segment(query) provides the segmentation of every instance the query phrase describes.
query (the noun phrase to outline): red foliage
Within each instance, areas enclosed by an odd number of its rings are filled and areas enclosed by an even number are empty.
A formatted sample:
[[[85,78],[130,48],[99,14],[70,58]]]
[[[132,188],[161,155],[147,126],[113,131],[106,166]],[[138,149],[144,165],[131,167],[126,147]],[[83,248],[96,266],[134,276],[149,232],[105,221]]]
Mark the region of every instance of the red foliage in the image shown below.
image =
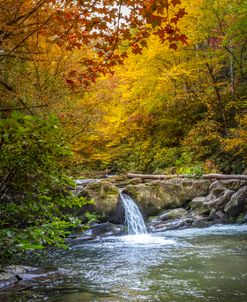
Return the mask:
[[[52,0],[30,0],[19,2],[12,0],[6,0],[3,7],[0,6],[0,14],[3,12],[8,12],[8,16],[4,17],[0,15],[1,19],[0,31],[1,31],[0,43],[1,47],[5,44],[8,49],[10,44],[12,48],[7,50],[12,52],[21,47],[23,43],[37,35],[43,35],[53,42],[69,51],[74,49],[87,48],[92,49],[95,54],[94,58],[90,60],[82,60],[85,65],[85,74],[79,76],[85,80],[86,85],[95,79],[98,73],[110,71],[111,67],[117,64],[121,64],[126,56],[126,52],[117,50],[123,41],[127,42],[132,49],[133,53],[140,54],[146,45],[146,39],[152,34],[158,35],[162,42],[166,41],[170,44],[170,48],[175,49],[178,42],[186,43],[186,36],[180,33],[177,23],[186,13],[184,9],[180,7],[182,1],[178,0],[134,0],[62,0],[58,1]],[[12,46],[8,40],[13,37],[18,39]],[[75,77],[75,73],[70,73],[69,76]],[[145,26],[148,24],[152,26]]]

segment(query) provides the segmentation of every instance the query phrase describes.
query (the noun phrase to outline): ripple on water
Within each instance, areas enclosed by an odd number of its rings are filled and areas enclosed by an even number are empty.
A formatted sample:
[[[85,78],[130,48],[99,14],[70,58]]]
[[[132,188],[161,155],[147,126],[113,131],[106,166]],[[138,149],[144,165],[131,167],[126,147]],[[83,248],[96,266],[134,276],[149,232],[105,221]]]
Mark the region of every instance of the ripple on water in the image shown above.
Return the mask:
[[[82,244],[74,248],[45,257],[40,264],[45,267],[60,267],[64,274],[55,279],[50,277],[49,282],[39,281],[29,290],[32,296],[36,295],[38,299],[26,300],[17,299],[13,302],[27,301],[38,302],[44,301],[75,302],[117,301],[182,302],[213,302],[217,301],[238,302],[247,302],[247,248],[246,244],[247,236],[247,225],[236,226],[226,225],[200,229],[191,229],[175,231],[169,231],[152,235],[148,234],[117,237],[103,238]]]

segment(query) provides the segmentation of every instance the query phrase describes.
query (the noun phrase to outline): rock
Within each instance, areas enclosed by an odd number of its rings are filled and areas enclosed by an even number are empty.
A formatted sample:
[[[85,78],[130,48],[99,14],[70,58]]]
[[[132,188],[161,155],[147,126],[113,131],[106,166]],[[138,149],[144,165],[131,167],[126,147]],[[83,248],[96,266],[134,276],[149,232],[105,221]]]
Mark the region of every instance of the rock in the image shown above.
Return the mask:
[[[136,185],[142,183],[142,179],[140,178],[132,178],[134,179],[129,179],[129,184]]]
[[[78,196],[81,192],[89,183],[93,183],[101,181],[98,179],[78,179],[76,180],[75,181],[76,185],[77,183],[76,187],[70,189],[71,192],[76,196]]]
[[[71,246],[77,245],[83,243],[83,242],[95,239],[98,237],[103,237],[114,236],[123,235],[125,232],[125,228],[123,225],[119,225],[113,224],[109,222],[105,222],[107,223],[95,224],[93,225],[88,229],[78,236],[74,238],[71,238],[67,239],[67,243]]]
[[[242,212],[245,212],[247,207],[247,186],[244,186],[241,188],[236,192],[232,195],[230,200],[226,205],[224,209],[224,212],[228,215],[232,217],[234,217],[238,215]]]
[[[108,179],[110,182],[119,188],[122,188],[130,184],[137,185],[135,184],[139,184],[143,182],[141,178],[135,178],[131,179],[126,176],[121,176],[122,175],[118,176],[115,176]]]
[[[146,183],[135,185],[128,185],[125,190],[125,192],[135,199],[137,203],[144,213],[149,216],[151,215],[155,215],[164,209],[174,208],[181,207],[185,203],[194,198],[198,196],[205,195],[208,193],[208,189],[211,181],[205,180],[199,180],[185,179],[177,178],[179,179],[174,179],[159,181],[154,181]]]
[[[194,221],[194,219],[192,218],[186,218],[184,221],[186,226],[188,226],[192,225],[192,224]]]
[[[247,185],[247,181],[246,180],[230,179],[228,180],[215,181],[215,182],[219,182],[223,185],[222,186],[230,190],[236,191],[242,187],[243,186]],[[212,186],[214,184],[213,182]]]
[[[79,179],[75,180],[75,183],[79,186],[85,187],[87,184],[95,182],[99,182],[101,180],[97,179]]]
[[[119,206],[119,193],[118,188],[108,181],[102,181],[98,182],[90,183],[80,192],[79,196],[83,196],[89,200],[93,200],[94,202],[92,205],[84,207],[82,210],[82,213],[88,210],[97,214],[101,216],[101,220],[106,221],[113,221],[117,214],[117,210]]]
[[[161,221],[155,224],[149,226],[149,229],[153,232],[160,232],[168,230],[172,230],[177,229],[183,226],[184,226],[184,221],[178,220],[174,220],[176,221],[162,222]]]
[[[160,220],[163,221],[170,220],[184,217],[187,213],[187,211],[185,209],[181,208],[176,208],[178,209],[169,210],[165,212],[162,215],[161,213]]]
[[[193,209],[197,214],[201,215],[205,214],[209,214],[210,213],[210,209],[207,203],[207,197],[203,197],[197,197],[192,200],[189,205],[190,205],[191,209]]]
[[[205,197],[206,196],[198,197],[194,198],[190,203],[190,207],[195,210],[198,214],[209,214],[212,209],[221,210],[223,210],[226,204],[227,204],[231,197],[234,193],[234,191],[224,187],[224,181],[215,181],[210,185],[209,189],[210,193]],[[233,182],[227,181],[231,186]]]
[[[17,277],[13,274],[11,273],[7,273],[5,272],[0,274],[0,288],[2,288],[13,284],[17,282],[18,281]]]
[[[198,228],[202,227],[206,227],[211,225],[212,223],[207,220],[209,219],[205,218],[200,218],[196,219],[194,222],[193,220],[192,226],[194,227],[198,227]]]
[[[212,220],[219,219],[219,216],[215,213],[217,213],[216,209],[212,209],[208,218],[208,220]]]
[[[18,275],[16,274],[21,274],[26,273],[37,270],[37,268],[27,266],[15,265],[9,265],[11,266],[7,266],[4,270],[4,272],[13,274]]]
[[[127,186],[128,185],[137,185],[141,183],[142,183],[142,179],[138,177],[136,178],[131,178],[131,179],[126,177],[123,179],[124,178],[117,179],[119,178],[111,179],[111,181],[112,183],[119,188],[122,188]]]
[[[22,275],[26,273],[38,270],[37,268],[26,266],[14,265],[9,266],[5,267],[3,273],[0,273],[0,288],[6,287],[11,285],[21,280],[23,280]]]
[[[116,225],[109,222],[105,222],[107,223],[97,224],[91,227],[92,235],[94,238],[99,236],[104,237],[108,236],[117,235],[123,234],[124,230],[124,226],[122,225]]]
[[[190,227],[192,224],[194,220],[191,218],[181,218],[183,219],[178,219],[166,221],[158,221],[150,223],[151,224],[147,227],[153,232],[160,232],[168,230],[174,230],[176,229]]]
[[[222,183],[223,182],[216,180],[218,181],[214,181],[209,187],[210,194],[211,192],[216,198],[222,195],[222,193],[225,189],[225,188]]]
[[[224,209],[225,205],[227,204],[231,197],[234,193],[234,191],[222,187],[222,189],[220,190],[213,190],[207,197],[207,204],[210,209],[214,208],[215,209]]]
[[[221,211],[217,211],[216,214],[219,218],[225,222],[227,221],[227,215]]]

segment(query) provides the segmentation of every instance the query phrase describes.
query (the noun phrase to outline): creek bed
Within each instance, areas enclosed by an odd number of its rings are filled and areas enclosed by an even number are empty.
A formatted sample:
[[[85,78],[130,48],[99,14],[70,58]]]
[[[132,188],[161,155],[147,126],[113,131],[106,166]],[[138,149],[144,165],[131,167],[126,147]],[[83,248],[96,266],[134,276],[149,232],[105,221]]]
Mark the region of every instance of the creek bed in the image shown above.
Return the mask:
[[[39,278],[27,281],[22,281],[14,286],[0,292],[0,301],[13,302],[28,301],[32,302],[47,301],[71,302],[94,301],[138,301],[191,302],[242,302],[247,301],[247,225],[220,225],[207,228],[169,231],[152,235],[147,234],[100,239],[74,246],[70,250],[51,253],[45,257],[30,259],[28,263],[44,268],[54,269],[54,274],[49,274],[44,278]]]

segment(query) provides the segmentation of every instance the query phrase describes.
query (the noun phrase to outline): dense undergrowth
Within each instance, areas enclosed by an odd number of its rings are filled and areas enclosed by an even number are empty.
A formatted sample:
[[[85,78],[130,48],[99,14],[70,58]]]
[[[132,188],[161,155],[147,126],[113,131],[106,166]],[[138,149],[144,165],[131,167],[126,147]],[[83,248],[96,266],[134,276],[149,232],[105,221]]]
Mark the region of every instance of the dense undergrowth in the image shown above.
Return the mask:
[[[35,249],[42,249],[49,246],[65,247],[64,239],[76,227],[81,227],[81,221],[69,214],[71,208],[81,208],[87,203],[83,197],[76,197],[69,193],[68,188],[75,185],[72,179],[65,176],[64,162],[71,156],[71,152],[68,147],[62,136],[59,122],[53,115],[45,119],[20,113],[14,112],[10,117],[1,119],[0,124],[1,142],[0,165],[0,245],[0,262],[5,265],[20,253],[26,250]]]

